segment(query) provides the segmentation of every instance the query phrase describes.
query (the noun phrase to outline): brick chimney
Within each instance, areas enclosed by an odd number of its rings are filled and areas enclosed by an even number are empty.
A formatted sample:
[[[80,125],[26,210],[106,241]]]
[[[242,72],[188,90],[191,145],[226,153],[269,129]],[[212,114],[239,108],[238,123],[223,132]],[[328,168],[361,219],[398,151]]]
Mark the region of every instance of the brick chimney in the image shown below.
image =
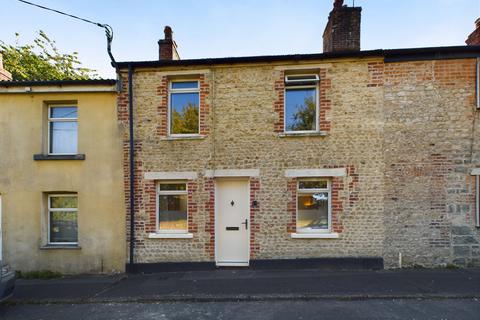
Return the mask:
[[[3,66],[3,57],[1,53],[0,54],[0,81],[7,81],[12,80],[12,78],[11,73],[4,69]]]
[[[323,52],[357,51],[360,51],[360,35],[361,13],[362,7],[348,7],[343,4],[344,0],[335,0],[333,9],[329,15],[328,22],[324,31],[323,38]]]
[[[164,39],[160,39],[158,42],[159,46],[159,60],[180,60],[179,54],[178,54],[177,50],[177,46],[174,40],[173,39],[173,32],[170,26],[165,26],[164,31]]]
[[[470,34],[465,42],[467,45],[471,46],[476,45],[480,45],[480,18],[478,18],[475,22],[475,30]]]

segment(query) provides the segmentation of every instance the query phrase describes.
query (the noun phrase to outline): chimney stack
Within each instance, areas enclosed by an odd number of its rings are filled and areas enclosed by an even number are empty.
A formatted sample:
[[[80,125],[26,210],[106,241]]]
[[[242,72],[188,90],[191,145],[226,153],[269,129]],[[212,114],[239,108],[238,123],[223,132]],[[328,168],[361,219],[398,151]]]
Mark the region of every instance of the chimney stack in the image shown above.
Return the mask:
[[[361,13],[362,7],[348,7],[343,4],[344,0],[335,0],[333,10],[330,12],[328,20],[323,36],[323,52],[359,51],[360,51],[360,35]]]
[[[4,69],[3,66],[3,57],[1,53],[0,54],[0,81],[8,81],[12,80],[12,78],[11,73]]]
[[[480,18],[478,18],[475,22],[475,30],[470,34],[465,42],[467,45],[471,46],[480,45]]]
[[[173,39],[173,32],[170,26],[165,26],[164,31],[164,39],[160,39],[158,42],[159,48],[159,60],[180,60],[179,54],[178,54],[177,50],[177,46],[174,40]]]

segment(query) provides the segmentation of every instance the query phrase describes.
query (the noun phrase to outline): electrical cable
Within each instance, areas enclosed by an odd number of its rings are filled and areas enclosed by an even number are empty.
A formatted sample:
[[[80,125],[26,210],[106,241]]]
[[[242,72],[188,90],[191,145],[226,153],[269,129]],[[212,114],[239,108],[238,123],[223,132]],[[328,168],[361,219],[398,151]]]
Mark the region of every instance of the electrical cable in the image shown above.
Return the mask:
[[[23,0],[17,0],[20,2],[43,9],[49,11],[70,17],[76,19],[92,24],[105,29],[105,33],[107,38],[107,51],[110,58],[112,66],[118,71],[117,63],[116,62],[111,51],[111,44],[113,40],[113,28],[109,25],[96,22],[83,18],[70,14],[54,9]]]

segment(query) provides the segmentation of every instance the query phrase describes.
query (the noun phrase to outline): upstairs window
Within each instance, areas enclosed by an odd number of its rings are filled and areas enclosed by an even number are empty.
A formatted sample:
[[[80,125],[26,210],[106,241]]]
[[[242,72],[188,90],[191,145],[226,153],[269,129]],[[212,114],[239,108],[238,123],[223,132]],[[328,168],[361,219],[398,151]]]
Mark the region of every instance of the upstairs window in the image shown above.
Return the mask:
[[[319,79],[318,75],[315,74],[311,75],[287,75],[285,78],[285,132],[311,132],[318,131],[318,86]]]
[[[78,199],[76,194],[60,194],[56,195],[48,195],[48,244],[78,244],[78,239],[77,214],[78,212]]]
[[[195,135],[199,134],[199,106],[200,102],[199,91],[199,81],[172,81],[170,84],[170,91],[169,120],[170,118],[169,131],[169,135]]]
[[[157,222],[158,220],[158,232],[175,233],[184,233],[188,232],[187,213],[187,200],[188,194],[186,184],[185,182],[163,182],[158,184],[157,191],[158,197],[158,201],[157,205],[158,209]]]
[[[326,179],[319,180],[298,180],[297,197],[297,233],[325,233],[330,231],[331,208],[330,203],[330,181]]]
[[[77,106],[50,106],[48,109],[48,153],[58,155],[69,155],[77,153],[78,125]]]

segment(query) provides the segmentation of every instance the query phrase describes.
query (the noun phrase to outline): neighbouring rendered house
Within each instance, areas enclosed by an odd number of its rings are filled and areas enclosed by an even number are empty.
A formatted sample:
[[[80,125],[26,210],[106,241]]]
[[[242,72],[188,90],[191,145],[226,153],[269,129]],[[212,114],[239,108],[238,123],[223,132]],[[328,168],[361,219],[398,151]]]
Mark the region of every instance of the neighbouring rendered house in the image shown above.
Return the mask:
[[[480,235],[478,216],[478,195],[480,167],[480,131],[478,89],[479,28],[468,38],[469,46],[360,51],[360,7],[346,7],[336,0],[323,36],[324,53],[307,54],[180,60],[170,27],[165,27],[165,38],[159,41],[159,61],[119,62],[122,90],[118,96],[118,119],[123,129],[123,151],[128,257],[127,269],[139,271],[226,266],[256,266],[292,264],[352,263],[361,266],[394,268],[404,266],[480,266]]]
[[[0,64],[0,94],[0,260],[7,262],[16,270],[25,271],[50,270],[65,273],[106,273],[123,271],[125,267],[125,230],[121,133],[116,120],[116,80],[33,81],[9,81],[9,75]]]

